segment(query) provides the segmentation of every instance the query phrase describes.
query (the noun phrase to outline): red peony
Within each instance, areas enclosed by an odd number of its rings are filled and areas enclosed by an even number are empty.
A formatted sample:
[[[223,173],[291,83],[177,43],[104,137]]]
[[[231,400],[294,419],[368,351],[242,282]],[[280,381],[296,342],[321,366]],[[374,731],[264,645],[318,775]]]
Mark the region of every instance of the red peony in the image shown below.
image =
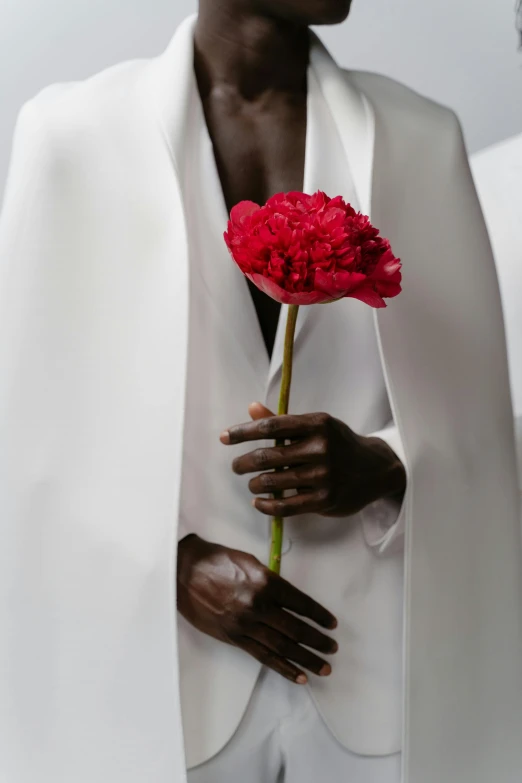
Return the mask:
[[[274,299],[284,304],[305,305],[329,302],[346,297],[356,298],[373,307],[386,307],[384,299],[396,296],[401,290],[401,262],[393,255],[389,241],[381,237],[368,218],[355,210],[340,197],[330,198],[321,191],[312,196],[298,192],[276,194],[262,207],[252,202],[243,201],[232,209],[225,241],[236,263],[249,280]]]

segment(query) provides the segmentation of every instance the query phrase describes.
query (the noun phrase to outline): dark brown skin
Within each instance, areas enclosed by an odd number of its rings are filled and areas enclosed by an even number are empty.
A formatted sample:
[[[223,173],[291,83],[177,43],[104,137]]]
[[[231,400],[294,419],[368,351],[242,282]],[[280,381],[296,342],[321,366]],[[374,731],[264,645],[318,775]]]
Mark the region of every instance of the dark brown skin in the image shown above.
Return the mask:
[[[240,648],[268,667],[290,680],[302,684],[306,683],[305,669],[319,676],[330,675],[331,665],[311,650],[330,655],[338,650],[336,642],[301,618],[306,618],[324,629],[334,629],[337,624],[335,618],[324,608],[280,577],[272,573],[252,555],[220,546],[193,535],[184,539],[178,562],[178,602],[181,613],[197,629],[218,640]]]
[[[303,189],[306,134],[307,78],[309,55],[309,25],[338,23],[347,17],[352,0],[200,0],[200,12],[195,35],[195,72],[227,207],[247,199],[261,204],[276,192]],[[305,670],[325,677],[332,669],[321,656],[335,652],[336,644],[312,624],[333,630],[337,622],[328,611],[269,571],[250,555],[189,536],[178,544],[178,607],[181,614],[201,632],[238,647],[294,682],[306,683]],[[258,497],[253,501],[260,513],[286,516],[312,512],[328,516],[349,516],[380,497],[403,497],[406,479],[403,465],[384,442],[356,435],[345,423],[321,413],[277,418],[259,403],[250,406],[251,423],[232,426],[220,437],[225,445],[278,437],[292,441],[289,445],[254,451],[232,463],[236,474],[257,474],[248,485],[256,497],[280,489],[298,489],[298,496],[281,501]],[[252,286],[252,294],[268,353],[272,352],[279,316],[279,305]]]
[[[201,2],[195,38],[195,70],[207,125],[213,144],[216,162],[228,211],[242,199],[263,203],[276,192],[303,189],[307,107],[307,73],[309,48],[307,28],[259,16],[253,10],[253,2],[220,2],[217,7],[208,1]],[[272,352],[281,306],[249,283],[268,354]]]
[[[252,502],[262,514],[285,517],[313,513],[328,517],[346,517],[356,514],[369,504],[381,498],[395,498],[402,501],[406,486],[406,475],[402,463],[386,443],[378,438],[369,438],[356,434],[343,422],[324,413],[276,416],[259,402],[248,408],[253,421],[231,427],[220,436],[225,445],[268,439],[290,441],[289,445],[259,448],[234,460],[232,466],[235,473],[241,475],[254,473],[259,474],[250,480],[249,487],[254,496],[288,490],[298,490],[297,494],[282,500],[258,497]]]

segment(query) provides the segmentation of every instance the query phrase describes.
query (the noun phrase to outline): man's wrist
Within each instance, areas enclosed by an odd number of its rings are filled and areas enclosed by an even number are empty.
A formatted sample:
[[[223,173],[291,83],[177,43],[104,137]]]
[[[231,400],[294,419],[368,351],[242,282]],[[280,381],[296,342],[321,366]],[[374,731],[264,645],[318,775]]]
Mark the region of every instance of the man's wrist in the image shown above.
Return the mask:
[[[401,460],[386,442],[380,438],[376,437],[367,439],[372,442],[368,444],[382,455],[384,463],[378,471],[377,490],[375,500],[388,498],[402,505],[407,485],[407,477],[405,468]]]
[[[178,541],[177,560],[177,575],[178,583],[185,573],[191,561],[194,551],[198,544],[199,538],[195,533],[190,533],[180,540]]]
[[[390,470],[390,477],[391,489],[389,496],[401,503],[403,501],[407,485],[407,479],[405,467],[397,455],[393,451],[392,453],[394,458]]]

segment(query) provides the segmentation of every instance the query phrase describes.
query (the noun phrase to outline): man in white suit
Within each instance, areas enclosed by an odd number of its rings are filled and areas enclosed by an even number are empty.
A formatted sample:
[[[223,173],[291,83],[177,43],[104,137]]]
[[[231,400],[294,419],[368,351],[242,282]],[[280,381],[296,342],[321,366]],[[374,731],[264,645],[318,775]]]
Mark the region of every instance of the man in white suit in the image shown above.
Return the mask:
[[[307,26],[343,20],[349,0],[200,0],[200,15],[180,26],[166,52],[157,59],[122,64],[80,84],[53,85],[23,107],[18,123],[0,233],[0,778],[8,783],[184,783],[237,780],[304,783],[321,778],[359,783],[519,783],[522,766],[522,638],[519,503],[504,332],[494,264],[455,115],[381,76],[341,71]],[[228,256],[222,238],[229,207],[242,198],[263,201],[272,192],[296,188],[342,195],[371,219],[391,241],[406,270],[403,294],[378,316],[357,301],[303,309],[296,329],[292,417],[272,417],[280,374],[285,311],[251,290]],[[281,579],[267,572],[268,518],[275,510],[287,517]],[[292,491],[279,505],[265,495],[277,489]],[[276,436],[292,442],[277,449],[265,441]]]

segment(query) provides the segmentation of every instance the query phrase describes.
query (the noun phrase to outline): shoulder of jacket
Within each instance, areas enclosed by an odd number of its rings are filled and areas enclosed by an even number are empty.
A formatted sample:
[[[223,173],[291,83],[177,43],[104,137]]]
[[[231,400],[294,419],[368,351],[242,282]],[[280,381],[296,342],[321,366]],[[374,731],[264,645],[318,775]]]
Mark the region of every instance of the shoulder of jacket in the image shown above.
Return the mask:
[[[506,165],[510,167],[515,166],[522,166],[522,133],[494,144],[473,154],[471,158],[474,168],[484,169],[495,168]]]
[[[56,140],[61,146],[94,136],[110,123],[123,122],[135,105],[136,88],[149,60],[137,60],[118,64],[84,80],[53,84],[45,88],[23,105],[18,116],[15,137],[22,137],[26,140],[35,139],[39,141],[39,146]]]
[[[420,131],[426,131],[438,134],[453,135],[460,138],[462,133],[460,122],[455,112],[450,108],[420,94],[413,89],[387,76],[370,72],[348,71],[347,76],[367,98],[377,111],[402,119],[408,123],[408,127]]]

